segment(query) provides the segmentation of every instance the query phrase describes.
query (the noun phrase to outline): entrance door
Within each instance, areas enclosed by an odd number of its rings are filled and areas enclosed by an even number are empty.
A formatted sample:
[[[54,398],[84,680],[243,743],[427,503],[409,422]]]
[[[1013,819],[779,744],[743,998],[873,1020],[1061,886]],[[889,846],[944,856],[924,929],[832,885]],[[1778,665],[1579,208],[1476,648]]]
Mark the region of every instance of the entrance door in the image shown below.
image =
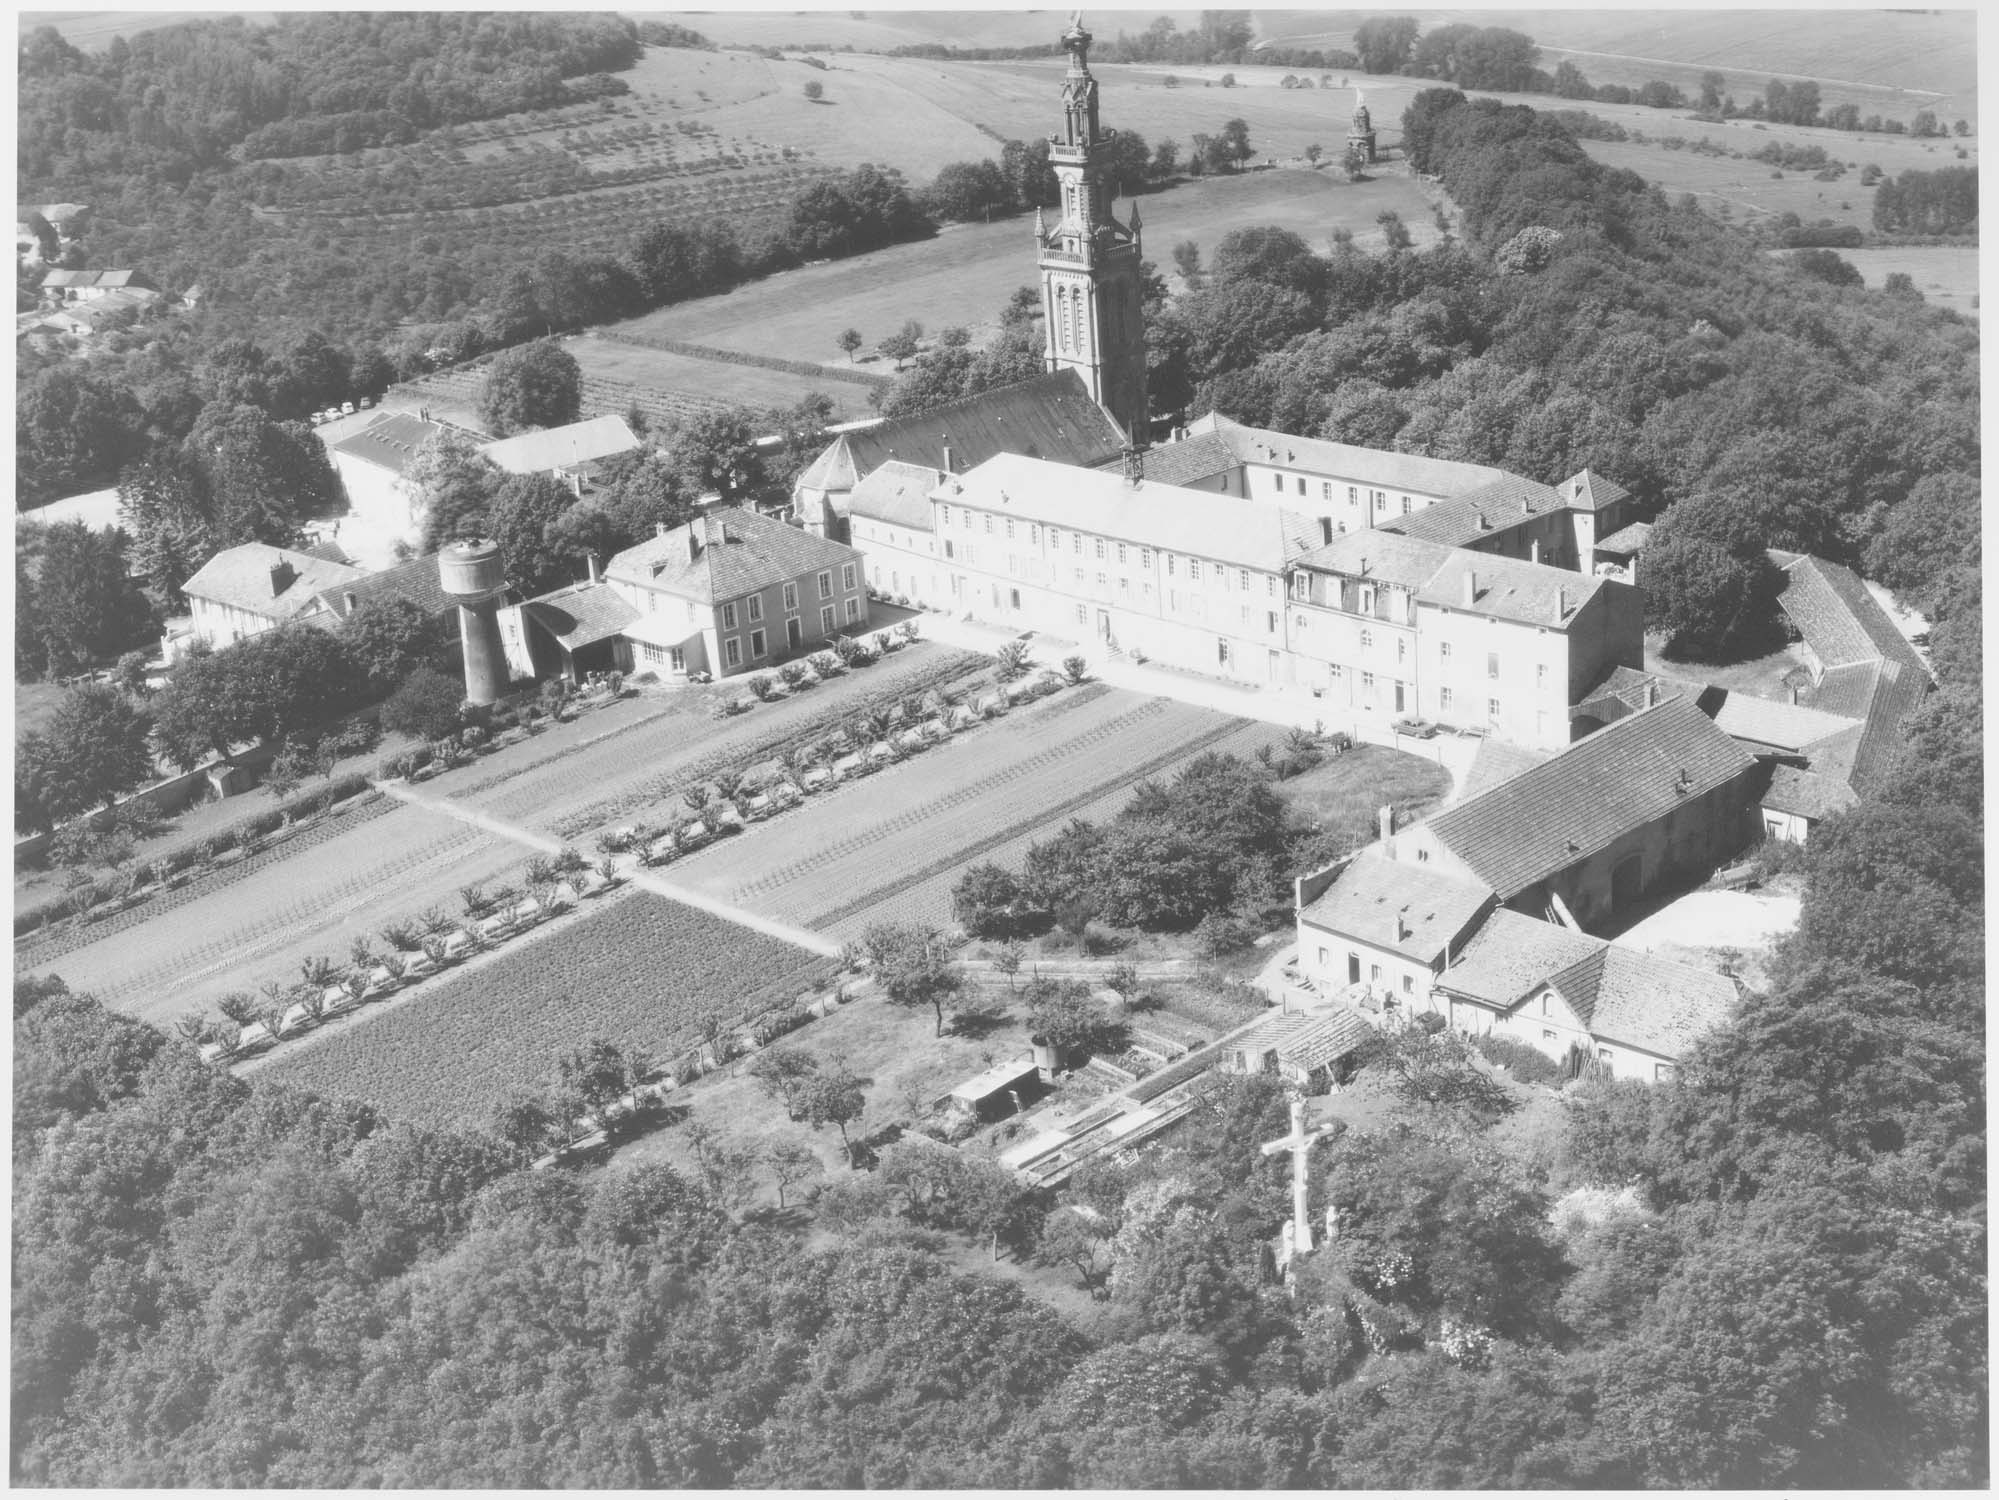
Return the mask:
[[[1108,642],[1112,639],[1111,617],[1108,611],[1103,609],[1096,610],[1097,632],[1102,639]]]
[[[1635,853],[1618,862],[1613,870],[1612,889],[1613,904],[1618,907],[1630,906],[1639,899],[1642,887],[1642,856]]]
[[[791,617],[786,620],[786,631],[788,647],[795,649],[802,644],[802,630],[801,621],[796,617]]]
[[[1348,980],[1350,984],[1359,983],[1361,978],[1361,962],[1358,953],[1350,952],[1348,956]]]

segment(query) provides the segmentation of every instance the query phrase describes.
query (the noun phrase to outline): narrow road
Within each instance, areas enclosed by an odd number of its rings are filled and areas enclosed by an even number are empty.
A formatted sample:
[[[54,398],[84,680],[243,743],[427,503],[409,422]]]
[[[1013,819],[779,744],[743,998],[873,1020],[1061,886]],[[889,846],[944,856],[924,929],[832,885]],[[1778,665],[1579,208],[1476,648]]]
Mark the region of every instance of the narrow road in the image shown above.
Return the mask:
[[[666,880],[640,866],[635,859],[622,873],[632,885],[825,957],[839,957],[843,945],[819,933],[787,924]],[[402,782],[375,783],[383,793],[409,804],[461,820],[484,831],[545,854],[554,854],[564,846],[562,842],[441,796],[428,795]]]

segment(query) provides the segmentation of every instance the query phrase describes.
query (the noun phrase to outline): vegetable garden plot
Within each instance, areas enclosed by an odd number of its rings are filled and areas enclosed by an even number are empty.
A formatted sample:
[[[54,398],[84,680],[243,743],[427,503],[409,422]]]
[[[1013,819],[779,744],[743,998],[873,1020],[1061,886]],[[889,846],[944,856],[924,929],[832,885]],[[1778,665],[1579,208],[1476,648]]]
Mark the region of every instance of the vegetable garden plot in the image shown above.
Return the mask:
[[[830,982],[833,964],[806,951],[646,892],[619,896],[579,922],[516,942],[476,967],[433,985],[363,1023],[274,1057],[262,1076],[319,1093],[364,1098],[396,1117],[461,1128],[476,1126],[507,1091],[535,1087],[552,1073],[561,1054],[598,1035],[661,1057],[696,1044],[703,1018],[748,1016]]]

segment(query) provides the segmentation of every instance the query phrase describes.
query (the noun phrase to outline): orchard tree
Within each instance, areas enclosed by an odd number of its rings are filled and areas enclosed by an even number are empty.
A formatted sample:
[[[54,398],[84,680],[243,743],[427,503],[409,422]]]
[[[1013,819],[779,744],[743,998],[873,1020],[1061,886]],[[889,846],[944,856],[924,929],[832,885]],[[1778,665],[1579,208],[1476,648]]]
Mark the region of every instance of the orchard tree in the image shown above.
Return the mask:
[[[480,418],[496,433],[503,436],[537,428],[556,427],[575,422],[580,414],[581,372],[574,358],[555,341],[545,339],[500,353],[492,362],[479,402]]]
[[[842,331],[836,341],[837,347],[844,351],[852,364],[855,354],[864,342],[863,336],[858,329],[850,327]]]
[[[805,98],[809,101],[816,103],[823,101],[825,91],[822,83],[817,80],[809,80],[804,83],[802,91]]]
[[[341,623],[340,632],[351,659],[364,677],[372,694],[388,693],[418,665],[435,662],[446,654],[452,638],[450,615],[432,616],[413,600],[400,594],[368,598]]]
[[[879,922],[866,930],[860,945],[870,968],[890,1003],[911,1008],[931,1007],[934,1011],[937,1037],[943,1034],[946,1007],[962,989],[962,978],[951,960],[947,944],[936,929]]]
[[[869,1081],[841,1064],[824,1070],[801,1091],[800,1105],[806,1121],[816,1129],[831,1124],[838,1129],[849,1164],[853,1166],[853,1149],[847,1128],[862,1117],[866,1106],[865,1088]]]

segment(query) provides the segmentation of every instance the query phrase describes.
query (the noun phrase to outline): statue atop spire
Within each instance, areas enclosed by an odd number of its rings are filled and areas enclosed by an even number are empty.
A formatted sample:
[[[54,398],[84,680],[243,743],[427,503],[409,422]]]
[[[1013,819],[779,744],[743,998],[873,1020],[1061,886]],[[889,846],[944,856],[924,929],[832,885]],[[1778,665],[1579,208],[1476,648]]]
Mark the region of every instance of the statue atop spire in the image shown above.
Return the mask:
[[[1056,143],[1074,147],[1088,148],[1099,144],[1097,82],[1089,71],[1087,54],[1093,36],[1082,26],[1081,13],[1073,12],[1070,25],[1060,38],[1070,58],[1063,89],[1064,121],[1063,133],[1054,139]]]

